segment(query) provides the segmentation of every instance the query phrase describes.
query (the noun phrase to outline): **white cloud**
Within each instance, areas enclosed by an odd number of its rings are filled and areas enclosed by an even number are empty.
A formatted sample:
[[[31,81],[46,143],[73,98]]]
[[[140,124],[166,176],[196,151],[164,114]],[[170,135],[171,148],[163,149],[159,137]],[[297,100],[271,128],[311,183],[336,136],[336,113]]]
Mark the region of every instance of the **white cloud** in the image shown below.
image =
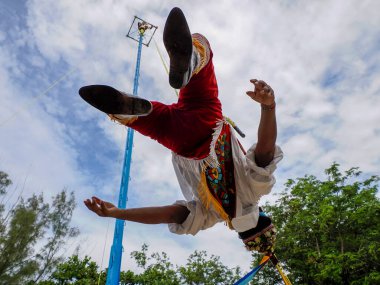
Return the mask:
[[[279,142],[287,155],[277,171],[278,190],[285,179],[302,176],[307,173],[320,175],[335,160],[345,167],[358,166],[371,173],[378,173],[380,166],[378,145],[380,138],[378,109],[380,85],[379,77],[380,55],[378,48],[379,4],[375,1],[317,1],[305,4],[301,1],[240,1],[238,5],[230,1],[173,1],[86,1],[28,1],[26,15],[10,14],[0,20],[1,28],[8,20],[13,26],[0,32],[0,123],[13,116],[10,120],[0,126],[0,166],[20,182],[27,175],[30,191],[44,190],[49,195],[66,186],[76,191],[78,201],[94,194],[116,201],[119,188],[119,176],[124,148],[125,130],[82,102],[76,92],[80,86],[90,84],[107,84],[132,93],[137,44],[124,37],[134,16],[137,15],[160,27],[155,38],[163,52],[161,40],[165,17],[174,4],[183,8],[193,31],[205,34],[209,39],[214,51],[214,62],[225,114],[235,120],[248,137],[241,142],[247,147],[256,140],[256,130],[259,118],[259,107],[244,94],[250,87],[249,78],[258,78],[267,81],[275,90],[278,105]],[[153,251],[165,250],[175,262],[182,263],[194,249],[203,249],[220,256],[226,264],[247,267],[250,259],[233,232],[228,231],[221,225],[193,237],[177,237],[169,233],[165,226],[128,225],[125,247],[127,251],[138,250],[143,242],[150,244]],[[129,206],[172,203],[181,196],[170,162],[170,152],[155,142],[135,133],[135,138]],[[176,100],[152,41],[150,48],[143,48],[139,94],[149,99],[170,103]],[[80,204],[73,219],[88,239],[88,248],[84,249],[100,263],[103,246],[90,246],[103,244],[106,222],[89,212]],[[45,96],[33,99],[54,81],[72,69],[73,73]],[[90,149],[98,164],[91,167],[83,162]],[[324,84],[328,71],[339,75],[333,85]],[[113,221],[110,227],[104,264],[108,265],[108,253],[113,231]],[[94,177],[95,169],[101,165],[109,176]],[[77,142],[90,142],[87,148],[77,148]],[[107,150],[113,150],[111,157]],[[123,263],[124,269],[130,264]]]

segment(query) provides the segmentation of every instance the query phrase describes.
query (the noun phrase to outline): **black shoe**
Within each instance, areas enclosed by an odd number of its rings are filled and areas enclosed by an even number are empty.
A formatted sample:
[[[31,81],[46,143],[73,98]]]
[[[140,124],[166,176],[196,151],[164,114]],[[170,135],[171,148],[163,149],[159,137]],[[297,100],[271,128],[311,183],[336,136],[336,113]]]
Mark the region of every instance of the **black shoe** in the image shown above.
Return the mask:
[[[82,98],[88,103],[99,110],[108,114],[112,114],[135,115],[140,116],[147,115],[152,111],[152,105],[150,101],[121,92],[109,86],[103,85],[91,85],[80,88],[79,93]]]
[[[239,238],[243,240],[243,242],[248,250],[255,250],[261,253],[273,252],[276,235],[276,231],[272,222],[270,218],[263,212],[261,208],[260,209],[258,222],[256,227],[244,232],[239,233]]]
[[[244,232],[240,232],[239,235],[240,238],[244,240],[251,238],[253,239],[259,235],[264,231],[269,228],[273,227],[273,225],[270,218],[266,216],[259,216],[259,219],[256,227]]]
[[[188,82],[185,78],[190,66],[192,53],[192,37],[185,17],[181,9],[176,7],[172,9],[167,18],[164,29],[163,36],[164,45],[170,57],[170,61],[169,82],[172,87],[178,89],[184,86]]]

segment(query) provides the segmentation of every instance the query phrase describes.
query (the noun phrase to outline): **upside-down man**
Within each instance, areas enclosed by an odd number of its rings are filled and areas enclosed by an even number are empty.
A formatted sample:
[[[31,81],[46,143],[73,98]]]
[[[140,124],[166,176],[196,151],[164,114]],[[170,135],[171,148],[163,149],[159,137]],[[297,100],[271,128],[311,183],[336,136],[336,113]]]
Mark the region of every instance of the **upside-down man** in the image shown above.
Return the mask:
[[[261,112],[257,142],[246,153],[238,141],[230,124],[223,119],[221,103],[218,98],[218,89],[212,61],[213,54],[206,38],[200,34],[191,34],[185,17],[179,8],[175,8],[170,12],[165,25],[163,38],[170,60],[169,84],[174,88],[180,89],[178,102],[170,105],[135,97],[103,85],[94,85],[82,87],[79,91],[81,97],[94,107],[106,113],[113,119],[157,141],[172,151],[172,159],[176,175],[185,199],[168,206],[127,209],[121,209],[96,197],[84,201],[85,205],[100,216],[110,217],[147,224],[167,223],[171,232],[178,234],[195,234],[212,226],[219,222],[225,221],[229,227],[237,232],[248,249],[263,252],[271,251],[273,246],[275,231],[270,219],[258,207],[260,197],[270,192],[275,182],[273,174],[277,164],[283,157],[282,151],[276,144],[277,129],[275,111],[275,99],[273,89],[263,81],[252,79],[253,91],[248,91],[247,96],[261,104]]]

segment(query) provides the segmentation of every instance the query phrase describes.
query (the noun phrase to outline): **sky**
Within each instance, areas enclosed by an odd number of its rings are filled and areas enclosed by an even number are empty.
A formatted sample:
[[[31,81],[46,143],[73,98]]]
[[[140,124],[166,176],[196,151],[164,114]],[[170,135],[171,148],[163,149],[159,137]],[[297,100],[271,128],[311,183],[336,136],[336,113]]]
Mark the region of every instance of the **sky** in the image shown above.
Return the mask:
[[[336,161],[343,171],[356,166],[366,175],[380,174],[380,32],[379,1],[324,0],[320,1],[261,0],[223,1],[192,1],[136,0],[131,1],[79,0],[75,1],[63,0],[1,0],[0,8],[0,170],[7,172],[14,183],[8,195],[29,197],[32,193],[42,193],[49,198],[65,188],[75,193],[77,204],[72,223],[80,229],[81,235],[65,249],[69,255],[79,243],[81,256],[89,255],[103,268],[107,267],[115,220],[99,217],[87,210],[81,201],[94,195],[117,204],[127,128],[110,121],[105,115],[85,103],[78,95],[78,89],[83,85],[106,84],[132,94],[137,50],[137,43],[125,37],[135,15],[159,27],[153,38],[168,61],[162,42],[162,34],[166,16],[174,6],[180,7],[186,15],[191,31],[203,33],[210,41],[214,54],[214,62],[224,114],[232,118],[247,135],[241,142],[246,149],[256,141],[260,110],[259,105],[248,98],[244,92],[252,89],[249,79],[255,78],[265,80],[273,89],[277,100],[278,143],[285,155],[276,172],[277,183],[271,194],[262,199],[273,203],[287,180],[310,174],[322,179],[326,168]],[[209,254],[219,255],[223,263],[231,267],[238,266],[247,271],[251,259],[235,232],[220,224],[195,236],[178,236],[170,233],[165,225],[143,225],[126,222],[123,241],[124,249],[122,269],[137,269],[129,256],[131,251],[139,250],[144,242],[153,251],[165,251],[175,264],[183,264],[193,250],[206,250]],[[135,132],[132,168],[127,207],[171,204],[182,197],[171,163],[171,152],[155,142]],[[142,49],[139,96],[169,104],[176,101],[154,43]]]

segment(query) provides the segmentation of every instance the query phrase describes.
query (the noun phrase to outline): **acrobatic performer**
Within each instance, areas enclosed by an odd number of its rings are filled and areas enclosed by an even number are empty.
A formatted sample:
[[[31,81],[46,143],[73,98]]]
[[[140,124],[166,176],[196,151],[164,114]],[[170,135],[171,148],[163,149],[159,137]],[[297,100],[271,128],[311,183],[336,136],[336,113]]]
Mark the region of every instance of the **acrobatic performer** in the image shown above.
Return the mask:
[[[275,231],[270,219],[259,208],[258,203],[261,196],[269,193],[275,182],[273,174],[277,164],[283,157],[281,149],[275,144],[277,132],[275,110],[275,99],[273,89],[262,80],[251,79],[255,90],[246,92],[248,96],[261,105],[261,115],[258,131],[258,141],[246,153],[236,138],[233,128],[223,119],[221,103],[218,98],[218,89],[212,61],[213,54],[206,38],[200,34],[191,34],[185,16],[179,8],[173,8],[168,17],[163,32],[163,40],[170,59],[169,83],[174,88],[180,89],[178,103],[168,105],[132,96],[108,86],[96,85],[82,87],[79,91],[80,96],[91,105],[107,114],[114,120],[129,127],[157,141],[172,151],[172,159],[176,175],[185,199],[168,206],[124,209],[119,209],[112,204],[95,197],[84,201],[85,205],[92,211],[103,217],[110,217],[147,224],[167,223],[170,231],[177,234],[195,234],[223,221],[232,229],[238,232],[247,249],[267,252],[272,249],[275,235]]]

